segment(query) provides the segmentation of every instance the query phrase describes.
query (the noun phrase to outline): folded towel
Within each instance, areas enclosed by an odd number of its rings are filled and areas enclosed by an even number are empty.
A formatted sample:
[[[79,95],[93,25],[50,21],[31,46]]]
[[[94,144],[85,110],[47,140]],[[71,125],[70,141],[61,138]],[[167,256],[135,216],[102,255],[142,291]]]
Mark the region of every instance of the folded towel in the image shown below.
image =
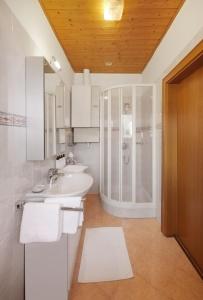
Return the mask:
[[[61,205],[59,204],[37,203],[31,202],[25,204],[23,214],[21,226],[20,237],[20,243],[45,242],[52,242],[57,241],[60,239],[62,232],[62,218]]]
[[[73,234],[77,232],[78,226],[82,226],[83,220],[83,212],[65,211],[63,211],[63,227],[62,232],[68,234]],[[66,198],[60,197],[58,198],[47,198],[45,199],[45,203],[58,203],[63,207],[68,207],[77,208],[82,207],[82,198],[80,197],[68,197]]]

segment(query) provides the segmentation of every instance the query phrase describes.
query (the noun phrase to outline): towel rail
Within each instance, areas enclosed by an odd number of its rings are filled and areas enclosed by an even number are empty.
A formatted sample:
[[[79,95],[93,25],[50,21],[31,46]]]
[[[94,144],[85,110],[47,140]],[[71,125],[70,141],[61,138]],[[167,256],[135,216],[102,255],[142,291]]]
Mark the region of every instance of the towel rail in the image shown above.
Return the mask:
[[[42,200],[36,200],[34,201],[17,201],[15,205],[16,209],[19,210],[23,210],[25,204],[28,203],[44,203],[44,201]],[[64,211],[82,212],[84,211],[83,207],[61,207],[61,210]],[[85,198],[83,198],[82,201],[85,201]]]

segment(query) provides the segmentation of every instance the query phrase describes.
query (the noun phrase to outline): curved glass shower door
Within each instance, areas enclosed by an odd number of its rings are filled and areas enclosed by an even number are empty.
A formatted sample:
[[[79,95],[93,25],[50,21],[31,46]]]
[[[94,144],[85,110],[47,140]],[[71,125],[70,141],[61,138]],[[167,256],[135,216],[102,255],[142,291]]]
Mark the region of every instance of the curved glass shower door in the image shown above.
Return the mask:
[[[152,156],[153,148],[152,140],[153,118],[153,102],[152,104],[153,86],[136,86],[136,104],[135,121],[136,129],[135,127],[136,147],[136,176],[135,180],[136,192],[135,198],[137,203],[151,203],[153,200],[152,190],[153,188],[153,160]]]
[[[115,214],[113,209],[108,210],[118,216],[135,217],[153,217],[155,214],[155,199],[153,185],[153,175],[155,167],[154,150],[155,144],[154,131],[154,87],[151,85],[129,85],[107,89],[103,92],[101,104],[101,195],[106,207],[110,204],[115,210]],[[123,209],[119,211],[118,208]]]
[[[111,141],[111,199],[113,199],[119,201],[120,197],[120,184],[119,186],[120,180],[119,164],[120,158],[120,129],[121,125],[120,118],[120,109],[121,105],[120,100],[121,100],[120,95],[120,89],[115,88],[111,90],[111,137],[110,135]]]
[[[132,87],[128,86],[127,87],[123,87],[121,90],[121,104],[122,108],[121,113],[121,121],[122,125],[121,132],[121,142],[122,146],[121,151],[122,155],[121,157],[121,161],[122,185],[121,183],[122,189],[122,201],[132,201],[132,151],[133,129],[133,117],[132,113],[133,113],[132,109],[133,105],[132,92],[133,91]]]
[[[108,197],[108,191],[109,185],[108,178],[109,170],[108,172],[109,157],[108,148],[109,144],[108,133],[109,129],[108,122],[109,118],[108,107],[109,103],[108,98],[108,92],[104,92],[103,105],[103,142],[104,140],[103,145],[103,191],[104,195]]]

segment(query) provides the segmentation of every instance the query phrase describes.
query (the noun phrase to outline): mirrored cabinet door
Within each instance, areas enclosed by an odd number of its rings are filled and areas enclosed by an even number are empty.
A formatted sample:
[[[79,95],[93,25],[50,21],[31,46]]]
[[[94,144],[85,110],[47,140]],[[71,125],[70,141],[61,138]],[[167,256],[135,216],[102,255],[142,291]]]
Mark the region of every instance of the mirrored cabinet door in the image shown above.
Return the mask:
[[[48,158],[49,158],[56,154],[56,120],[55,115],[56,99],[55,95],[46,92],[45,95],[45,157]]]
[[[55,111],[55,95],[51,93],[46,93],[45,79],[46,74],[54,74],[54,72],[50,66],[44,58],[45,57],[26,57],[26,104],[27,126],[27,160],[43,160],[51,157],[56,154],[56,134]]]

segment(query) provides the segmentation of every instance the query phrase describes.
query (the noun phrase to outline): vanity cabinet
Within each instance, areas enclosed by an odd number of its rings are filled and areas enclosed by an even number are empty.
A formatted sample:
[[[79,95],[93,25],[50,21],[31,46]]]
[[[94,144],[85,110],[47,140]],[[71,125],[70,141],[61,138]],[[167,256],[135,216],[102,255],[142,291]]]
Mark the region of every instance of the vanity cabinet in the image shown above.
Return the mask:
[[[46,93],[45,82],[46,82],[45,78],[46,74],[55,73],[44,57],[26,57],[26,111],[27,125],[26,136],[27,150],[27,160],[43,160],[52,156],[56,154],[56,135],[55,112],[55,95],[52,93]]]
[[[99,127],[99,111],[100,87],[96,86],[84,85],[76,85],[72,86],[72,110],[71,114],[72,118],[72,122],[71,124],[73,128],[80,127],[78,128],[91,127]]]
[[[77,254],[81,233],[81,228],[79,228],[75,234],[63,234],[59,242],[45,243],[33,243],[25,245],[25,300],[69,300],[68,296],[71,285]]]
[[[57,129],[70,128],[70,92],[66,87],[63,82],[60,82],[60,84],[56,86],[56,127]]]

